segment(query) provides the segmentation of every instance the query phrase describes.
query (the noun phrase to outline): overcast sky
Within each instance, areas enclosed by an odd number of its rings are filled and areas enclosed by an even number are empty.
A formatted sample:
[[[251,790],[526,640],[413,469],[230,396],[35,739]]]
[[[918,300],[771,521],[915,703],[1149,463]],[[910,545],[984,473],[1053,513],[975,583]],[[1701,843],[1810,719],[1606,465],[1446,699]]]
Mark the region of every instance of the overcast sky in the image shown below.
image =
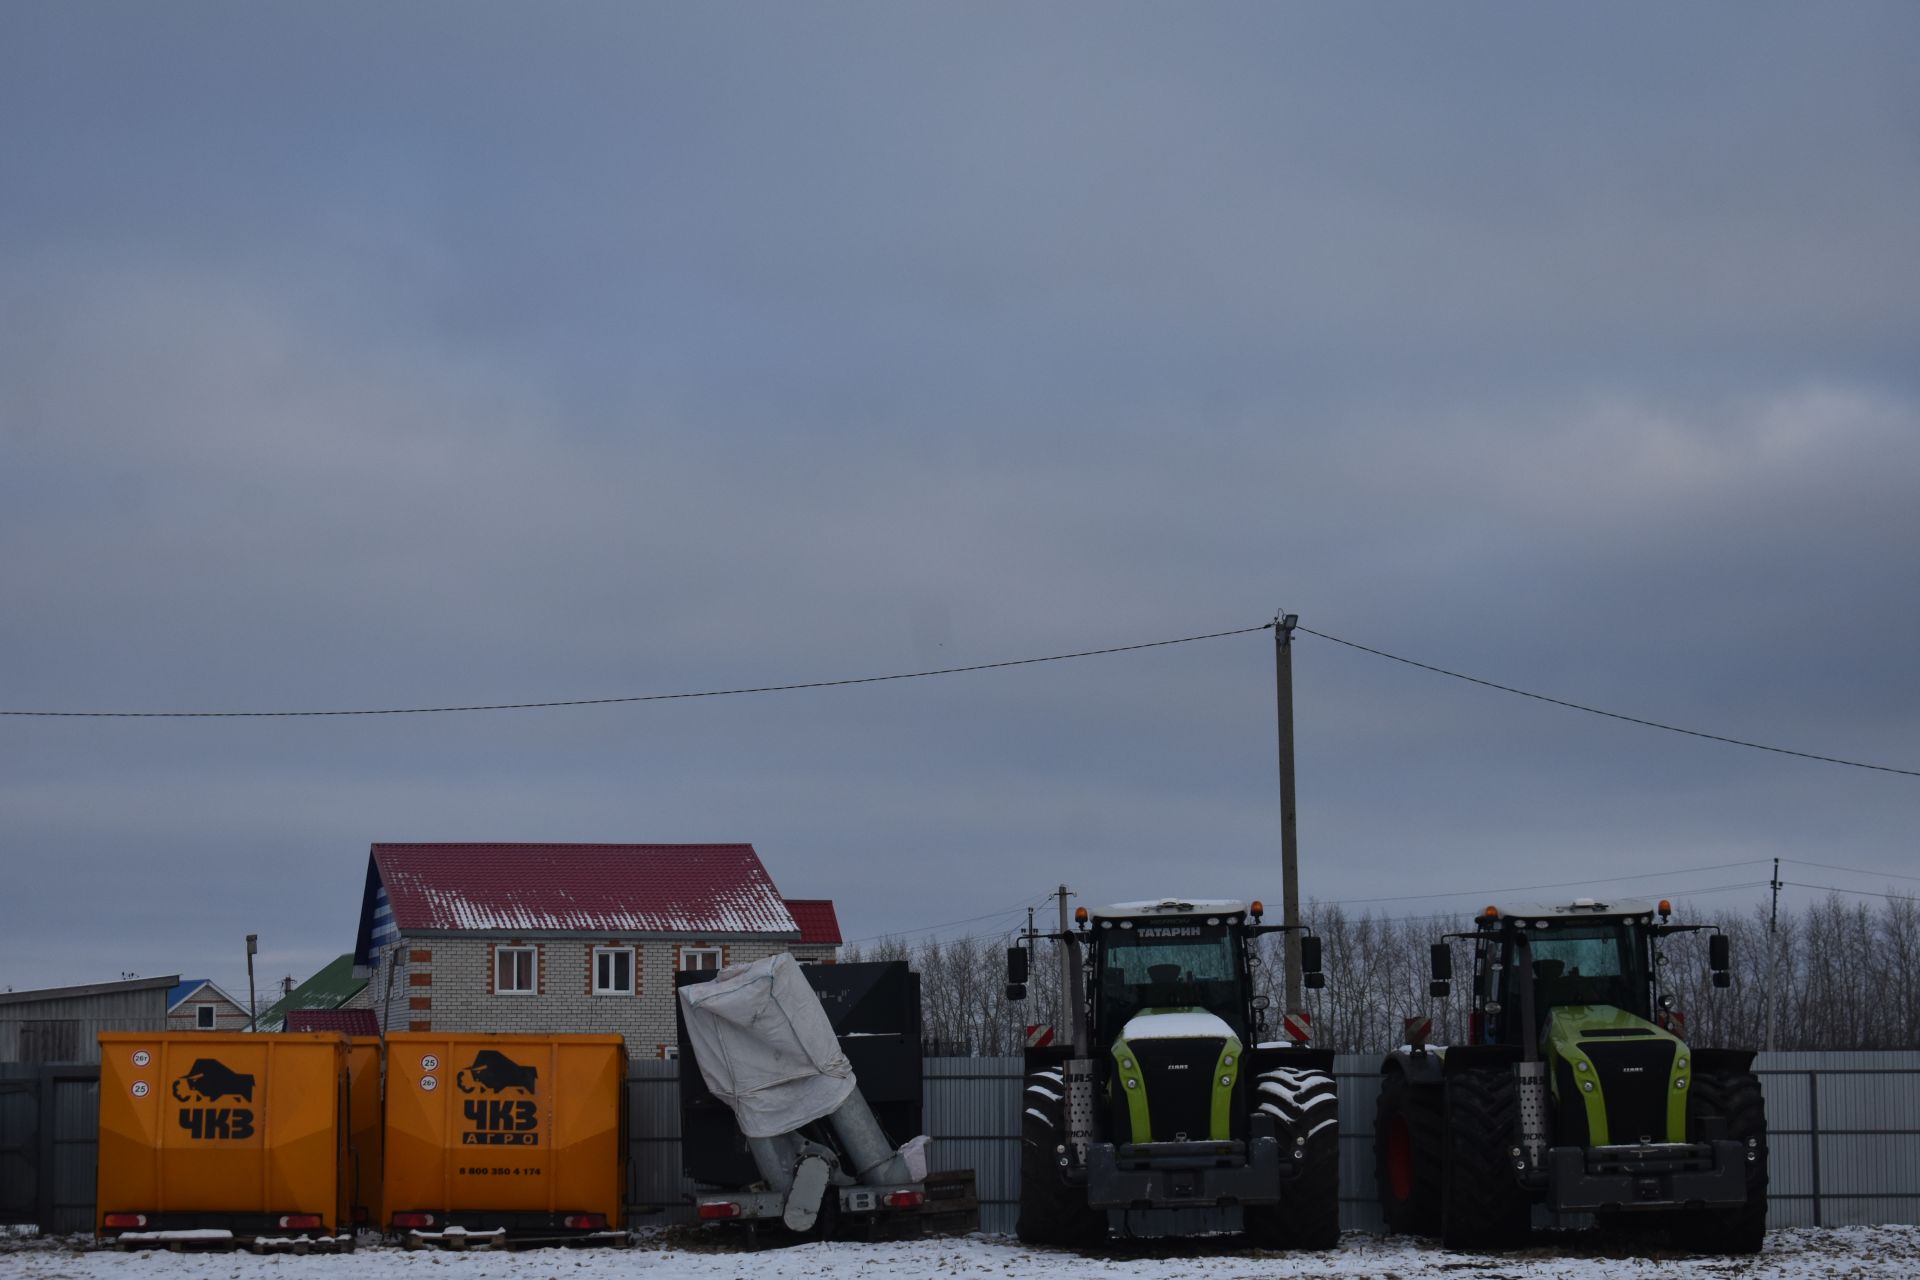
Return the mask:
[[[1258,624],[1283,607],[1317,630],[1526,689],[1723,735],[1916,770],[1920,754],[1920,9],[1910,4],[1513,6],[114,4],[46,0],[0,12],[0,707],[108,710],[343,708],[613,696],[877,674],[1125,644]],[[752,841],[786,894],[833,897],[850,939],[941,924],[992,932],[1061,881],[1091,902],[1173,893],[1280,898],[1271,642],[1262,633],[1118,656],[837,690],[594,708],[339,720],[0,720],[0,984],[19,988],[178,972],[244,987],[243,934],[261,935],[261,986],[350,949],[372,841]],[[1612,875],[1593,890],[1750,906],[1776,855],[1862,870],[1788,867],[1790,881],[1920,891],[1920,780],[1739,749],[1532,703],[1300,636],[1295,656],[1303,892],[1325,901],[1464,892],[1374,904],[1395,914],[1473,906],[1484,891]]]

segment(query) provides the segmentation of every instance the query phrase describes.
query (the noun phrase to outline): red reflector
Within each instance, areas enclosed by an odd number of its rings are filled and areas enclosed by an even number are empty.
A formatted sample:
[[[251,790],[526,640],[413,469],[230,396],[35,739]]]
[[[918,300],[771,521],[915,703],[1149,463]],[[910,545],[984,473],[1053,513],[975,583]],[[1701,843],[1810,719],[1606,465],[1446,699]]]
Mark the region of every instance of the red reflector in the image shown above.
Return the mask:
[[[740,1205],[733,1202],[706,1202],[699,1205],[698,1216],[703,1219],[721,1219],[738,1217],[741,1213]]]
[[[414,1228],[429,1227],[434,1225],[434,1216],[429,1213],[403,1213],[393,1214],[392,1224],[394,1228]]]
[[[323,1224],[320,1215],[306,1214],[289,1214],[279,1217],[279,1226],[283,1228],[318,1228]]]
[[[896,1208],[907,1208],[916,1207],[922,1204],[924,1198],[922,1193],[918,1191],[903,1191],[890,1192],[883,1197],[883,1202],[887,1207]]]
[[[566,1228],[579,1229],[601,1229],[605,1227],[606,1221],[604,1214],[579,1214],[567,1215],[563,1220],[563,1224]]]
[[[111,1228],[135,1228],[147,1226],[147,1218],[145,1214],[127,1213],[107,1213],[104,1218],[104,1226]]]

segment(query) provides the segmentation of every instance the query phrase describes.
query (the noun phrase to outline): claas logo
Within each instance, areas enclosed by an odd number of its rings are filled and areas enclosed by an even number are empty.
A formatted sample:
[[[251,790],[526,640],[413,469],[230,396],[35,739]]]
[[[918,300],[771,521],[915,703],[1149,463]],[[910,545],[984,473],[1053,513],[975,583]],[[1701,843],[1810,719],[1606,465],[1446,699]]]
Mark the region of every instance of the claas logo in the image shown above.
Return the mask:
[[[529,1097],[534,1094],[537,1081],[537,1067],[515,1063],[499,1050],[485,1049],[478,1051],[472,1065],[456,1073],[456,1084],[462,1092],[471,1094],[476,1092],[501,1093],[514,1089]]]
[[[198,1059],[187,1073],[173,1082],[172,1091],[177,1101],[184,1102],[215,1102],[229,1096],[241,1101],[252,1102],[254,1076],[235,1072],[213,1059]]]
[[[236,1072],[214,1059],[198,1059],[187,1073],[173,1081],[171,1089],[176,1100],[185,1103],[216,1103],[228,1098],[247,1103],[253,1102],[255,1076]],[[195,1140],[245,1139],[254,1136],[254,1111],[249,1107],[189,1106],[180,1108],[177,1124]]]

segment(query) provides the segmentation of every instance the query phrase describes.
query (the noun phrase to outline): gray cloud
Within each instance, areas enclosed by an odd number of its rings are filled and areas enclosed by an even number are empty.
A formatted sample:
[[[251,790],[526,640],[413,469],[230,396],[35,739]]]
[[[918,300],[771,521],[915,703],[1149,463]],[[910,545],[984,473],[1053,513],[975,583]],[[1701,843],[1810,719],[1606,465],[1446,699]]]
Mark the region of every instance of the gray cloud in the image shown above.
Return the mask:
[[[553,15],[466,6],[317,12],[29,8],[0,59],[0,168],[13,177],[0,213],[0,704],[139,708],[393,705],[591,696],[833,677],[1005,658],[1254,623],[1282,604],[1321,630],[1532,689],[1731,735],[1915,767],[1919,294],[1909,210],[1920,204],[1909,8],[1756,9],[1736,28],[1686,11],[1369,13],[1249,9],[590,9]],[[178,969],[234,983],[239,935],[260,931],[271,968],[303,973],[349,944],[368,842],[383,839],[752,839],[788,893],[834,895],[854,937],[988,913],[1065,880],[1091,897],[1278,892],[1269,648],[1261,636],[1003,673],[755,699],[428,719],[174,723],[0,721],[0,831],[12,883],[0,912],[0,981],[20,986]],[[1669,737],[1455,684],[1303,637],[1297,658],[1306,890],[1339,899],[1627,874],[1703,889],[1760,875],[1663,871],[1784,854],[1894,871],[1910,861],[1912,782]]]

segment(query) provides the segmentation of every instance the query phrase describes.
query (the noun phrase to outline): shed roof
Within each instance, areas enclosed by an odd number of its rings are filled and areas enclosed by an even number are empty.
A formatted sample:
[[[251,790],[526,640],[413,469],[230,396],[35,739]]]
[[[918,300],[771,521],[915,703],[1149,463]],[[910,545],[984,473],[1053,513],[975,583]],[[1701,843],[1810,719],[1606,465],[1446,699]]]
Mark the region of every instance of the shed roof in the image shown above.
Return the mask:
[[[371,861],[399,932],[654,932],[672,934],[749,934],[798,935],[802,930],[750,844],[378,844],[372,845]]]
[[[366,988],[368,979],[363,974],[356,974],[353,953],[347,953],[330,962],[260,1014],[257,1022],[262,1029],[275,1029],[295,1011],[308,1010],[334,1010]]]
[[[238,1004],[236,1000],[210,979],[190,979],[177,982],[168,992],[168,1012],[172,1013],[185,1001],[204,988],[210,989],[218,997],[242,1012],[245,1012],[245,1007]]]
[[[801,943],[811,945],[839,946],[843,941],[834,904],[830,899],[787,899],[787,906],[801,929]]]
[[[172,988],[181,981],[176,974],[163,977],[157,977],[55,988],[0,992],[0,1004],[29,1003],[50,1000],[65,1000]]]
[[[320,1032],[335,1031],[357,1036],[379,1036],[380,1030],[373,1010],[362,1008],[349,1009],[313,1009],[292,1011],[287,1015],[285,1031],[294,1032]]]

